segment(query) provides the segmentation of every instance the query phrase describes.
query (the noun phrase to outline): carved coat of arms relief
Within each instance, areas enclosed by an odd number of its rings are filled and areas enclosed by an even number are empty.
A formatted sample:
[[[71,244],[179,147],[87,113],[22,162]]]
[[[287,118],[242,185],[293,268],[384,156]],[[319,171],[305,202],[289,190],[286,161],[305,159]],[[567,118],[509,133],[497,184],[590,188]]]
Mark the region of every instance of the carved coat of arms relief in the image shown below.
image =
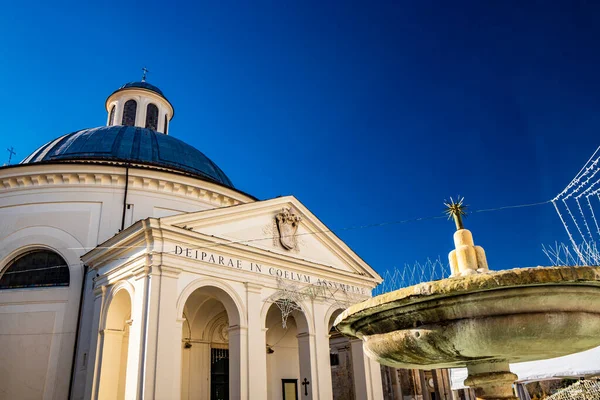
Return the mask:
[[[288,208],[283,208],[281,212],[276,215],[276,221],[279,237],[280,244],[287,250],[292,250],[297,248],[297,243],[296,234],[300,223],[302,219],[301,217],[295,214]]]

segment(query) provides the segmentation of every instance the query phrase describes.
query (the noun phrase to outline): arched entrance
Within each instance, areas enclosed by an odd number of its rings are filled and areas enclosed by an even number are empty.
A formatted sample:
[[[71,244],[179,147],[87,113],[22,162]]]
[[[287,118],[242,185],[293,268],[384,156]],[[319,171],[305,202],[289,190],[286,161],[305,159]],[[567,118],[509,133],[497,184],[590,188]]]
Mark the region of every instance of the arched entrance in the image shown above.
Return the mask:
[[[268,310],[265,322],[266,331],[267,383],[268,400],[283,400],[312,399],[311,356],[309,326],[307,318],[302,311],[296,310],[287,318],[286,327],[283,328],[281,310],[273,303]]]
[[[240,354],[241,338],[239,333],[240,311],[231,296],[223,289],[211,286],[205,286],[197,289],[188,297],[183,308],[182,345],[181,400],[224,400],[240,398],[240,381],[241,375]]]
[[[129,293],[125,288],[117,291],[113,298],[110,301],[107,309],[105,326],[101,333],[102,337],[102,351],[101,360],[100,379],[98,387],[98,400],[120,400],[125,398],[125,387],[127,368],[128,349],[129,341],[129,330],[131,315],[131,298]]]

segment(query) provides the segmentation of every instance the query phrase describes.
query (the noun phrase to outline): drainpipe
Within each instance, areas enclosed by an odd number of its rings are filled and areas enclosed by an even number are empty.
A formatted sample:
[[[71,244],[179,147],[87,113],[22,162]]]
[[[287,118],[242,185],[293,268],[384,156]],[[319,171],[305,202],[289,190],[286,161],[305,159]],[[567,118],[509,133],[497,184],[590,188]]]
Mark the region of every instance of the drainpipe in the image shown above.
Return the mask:
[[[82,308],[86,282],[88,270],[88,266],[84,264],[83,269],[83,274],[81,290],[79,304],[79,311],[78,315],[74,349],[71,369],[69,390],[68,395],[68,399],[72,399],[72,393],[73,389],[77,356],[79,339],[81,327],[81,323],[83,308]]]
[[[121,232],[124,228],[126,211],[127,207],[127,200],[128,184],[128,180],[129,164],[127,164],[126,167],[126,179],[124,192],[123,209],[122,215]]]

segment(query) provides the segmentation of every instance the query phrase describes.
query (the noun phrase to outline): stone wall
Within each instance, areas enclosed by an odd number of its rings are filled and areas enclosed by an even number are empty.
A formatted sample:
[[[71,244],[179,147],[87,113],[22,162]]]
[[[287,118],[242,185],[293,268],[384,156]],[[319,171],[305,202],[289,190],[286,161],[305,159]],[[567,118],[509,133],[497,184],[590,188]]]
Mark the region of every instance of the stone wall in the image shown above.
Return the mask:
[[[332,342],[330,350],[332,356],[331,357],[331,367],[333,396],[333,400],[355,400],[353,373],[352,358],[352,354],[349,342],[346,340],[338,344]]]

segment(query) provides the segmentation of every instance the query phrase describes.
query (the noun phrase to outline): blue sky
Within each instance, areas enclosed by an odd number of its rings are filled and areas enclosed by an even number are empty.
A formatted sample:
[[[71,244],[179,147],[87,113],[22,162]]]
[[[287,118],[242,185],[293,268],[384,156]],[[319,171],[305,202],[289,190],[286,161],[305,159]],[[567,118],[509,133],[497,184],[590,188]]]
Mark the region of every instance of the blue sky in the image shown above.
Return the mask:
[[[428,2],[147,2],[6,3],[0,16],[0,113],[2,120],[0,160],[7,161],[6,147],[15,146],[19,160],[47,141],[68,132],[105,124],[104,99],[121,84],[140,79],[142,66],[149,68],[148,82],[160,86],[177,110],[169,133],[197,147],[215,161],[240,189],[263,199],[292,193],[378,271],[440,255],[444,260],[452,245],[453,223],[441,219],[352,230],[343,227],[440,215],[444,199],[461,193],[474,210],[549,200],[562,190],[600,143],[600,104],[599,5],[584,1]],[[540,245],[567,239],[551,204],[541,206],[475,214],[465,220],[477,243],[485,247],[492,270],[547,263]]]

